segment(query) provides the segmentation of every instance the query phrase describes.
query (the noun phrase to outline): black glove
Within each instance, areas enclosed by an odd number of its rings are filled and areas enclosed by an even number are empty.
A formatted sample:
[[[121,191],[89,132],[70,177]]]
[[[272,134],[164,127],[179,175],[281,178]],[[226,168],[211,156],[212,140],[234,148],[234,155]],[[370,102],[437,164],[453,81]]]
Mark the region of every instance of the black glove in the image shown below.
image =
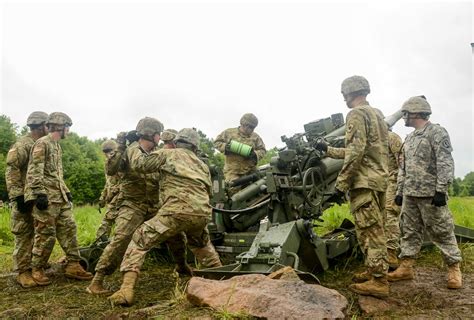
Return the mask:
[[[252,148],[252,150],[249,156],[249,159],[256,163],[258,162],[258,158],[254,150]]]
[[[339,205],[341,205],[345,200],[345,193],[336,188],[334,192],[326,201],[332,203],[336,203]]]
[[[314,148],[319,151],[327,152],[328,148],[328,144],[323,140],[319,140],[314,144]]]
[[[29,212],[30,207],[27,202],[26,204],[24,201],[24,196],[22,195],[17,197],[16,196],[15,200],[17,204],[17,208],[20,213],[24,214]]]
[[[396,195],[395,199],[394,200],[395,204],[398,206],[402,206],[403,200],[403,196],[401,195]]]
[[[130,143],[132,143],[139,140],[139,136],[137,135],[137,131],[135,130],[131,130],[133,131],[129,131],[126,135],[126,140]]]
[[[46,210],[48,207],[48,199],[47,195],[43,194],[41,194],[37,196],[36,203],[36,207],[40,210]]]
[[[230,142],[226,144],[225,147],[224,154],[227,154],[231,153],[230,148]]]
[[[436,192],[432,200],[432,205],[436,206],[437,207],[445,206],[447,204],[446,199],[446,194],[441,192]]]
[[[73,202],[73,198],[71,193],[69,192],[67,192],[66,195],[69,202]]]

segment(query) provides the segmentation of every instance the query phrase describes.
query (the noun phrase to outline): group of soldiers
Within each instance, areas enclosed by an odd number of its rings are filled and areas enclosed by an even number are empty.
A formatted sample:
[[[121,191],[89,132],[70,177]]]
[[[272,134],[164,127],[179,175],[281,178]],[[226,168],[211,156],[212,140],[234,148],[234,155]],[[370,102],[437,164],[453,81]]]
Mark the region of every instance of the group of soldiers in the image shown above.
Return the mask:
[[[106,158],[106,183],[98,204],[106,209],[104,219],[97,231],[97,238],[109,239],[114,224],[114,233],[100,257],[93,275],[81,268],[76,233],[76,226],[71,210],[72,196],[63,180],[62,153],[58,140],[66,138],[72,121],[65,113],[55,112],[49,115],[38,110],[28,117],[29,134],[19,139],[11,148],[7,157],[6,182],[12,206],[12,231],[15,236],[14,266],[19,284],[25,288],[52,283],[45,272],[56,238],[66,254],[65,276],[81,280],[92,280],[86,291],[96,295],[109,293],[103,281],[119,267],[124,276],[120,289],[108,298],[115,304],[128,305],[133,303],[135,285],[147,252],[163,243],[168,245],[176,263],[176,272],[192,276],[193,270],[187,263],[186,253],[189,248],[202,267],[221,267],[219,256],[210,240],[207,224],[211,214],[210,197],[212,193],[212,184],[208,166],[197,156],[200,139],[195,129],[187,128],[178,131],[167,129],[155,118],[145,117],[139,121],[133,134],[124,132],[101,144]],[[431,107],[424,96],[412,97],[402,105],[405,126],[414,128],[403,144],[400,138],[388,128],[380,111],[370,106],[366,99],[371,89],[365,77],[353,76],[343,80],[341,91],[350,111],[346,117],[345,148],[335,148],[320,140],[313,146],[330,157],[345,159],[331,200],[349,197],[351,210],[354,217],[358,242],[365,257],[366,271],[354,275],[354,282],[349,289],[360,294],[384,297],[389,295],[389,281],[414,280],[414,261],[421,247],[425,230],[441,251],[448,266],[448,288],[461,288],[462,280],[459,264],[462,258],[454,236],[453,221],[447,205],[447,191],[454,174],[451,143],[445,129],[429,121]],[[224,177],[229,182],[256,171],[258,162],[267,152],[260,136],[254,131],[259,122],[255,115],[248,113],[242,116],[238,127],[225,130],[215,138],[214,147],[225,155]],[[389,266],[396,270],[388,273]]]

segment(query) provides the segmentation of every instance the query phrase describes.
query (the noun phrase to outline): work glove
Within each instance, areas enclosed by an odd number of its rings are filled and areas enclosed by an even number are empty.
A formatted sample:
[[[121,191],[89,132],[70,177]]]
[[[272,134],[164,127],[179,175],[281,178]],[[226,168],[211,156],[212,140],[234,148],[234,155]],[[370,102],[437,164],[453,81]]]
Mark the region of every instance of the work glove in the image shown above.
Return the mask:
[[[48,196],[44,194],[41,194],[37,196],[36,203],[36,207],[40,210],[46,210],[48,207]]]
[[[327,152],[328,148],[328,144],[323,140],[319,139],[321,140],[316,141],[315,145],[314,143],[314,148],[319,151],[323,152]]]
[[[436,192],[432,200],[432,205],[436,206],[437,207],[445,206],[447,204],[446,199],[446,194],[441,192]]]
[[[101,199],[101,201],[100,199],[98,203],[99,207],[100,208],[106,207],[105,206],[105,200]]]
[[[231,143],[230,142],[226,144],[225,147],[224,154],[226,154],[226,155],[230,153],[231,153],[231,151],[230,147]]]
[[[256,163],[258,162],[258,158],[254,150],[252,148],[251,154],[250,152],[249,158],[250,160]]]
[[[336,203],[339,205],[343,204],[345,200],[345,193],[340,190],[336,188],[335,189],[334,193],[325,201],[332,203]]]
[[[24,196],[22,195],[17,197],[16,196],[15,200],[17,204],[17,208],[20,213],[25,214],[29,212],[30,207],[27,202],[26,204],[24,201]]]
[[[73,198],[71,193],[69,192],[67,192],[66,195],[69,202],[73,202]]]
[[[396,195],[395,199],[394,200],[395,204],[398,206],[402,206],[403,200],[403,196],[401,195]]]

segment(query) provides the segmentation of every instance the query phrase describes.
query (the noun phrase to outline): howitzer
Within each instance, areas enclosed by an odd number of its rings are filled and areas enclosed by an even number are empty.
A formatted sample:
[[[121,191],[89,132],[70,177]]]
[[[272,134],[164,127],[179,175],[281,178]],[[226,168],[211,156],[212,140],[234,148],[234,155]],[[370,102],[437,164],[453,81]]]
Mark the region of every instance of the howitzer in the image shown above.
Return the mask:
[[[328,200],[333,192],[337,176],[343,165],[343,160],[329,158],[313,147],[318,139],[325,139],[331,146],[343,147],[345,128],[342,114],[335,114],[330,117],[304,124],[305,133],[298,133],[289,138],[285,136],[280,137],[287,146],[279,150],[278,155],[270,160],[269,164],[261,167],[253,174],[231,182],[227,186],[242,186],[241,190],[231,195],[226,194],[226,185],[219,170],[213,170],[214,193],[213,204],[213,218],[209,228],[216,249],[222,257],[229,257],[235,261],[222,267],[199,270],[198,275],[214,278],[226,278],[237,274],[258,273],[268,274],[285,266],[292,266],[303,280],[310,282],[319,282],[314,274],[328,268],[330,260],[347,252],[357,243],[351,221],[345,220],[339,229],[324,237],[317,236],[313,230],[313,223],[331,204]],[[388,125],[393,126],[403,115],[399,111],[385,119]]]

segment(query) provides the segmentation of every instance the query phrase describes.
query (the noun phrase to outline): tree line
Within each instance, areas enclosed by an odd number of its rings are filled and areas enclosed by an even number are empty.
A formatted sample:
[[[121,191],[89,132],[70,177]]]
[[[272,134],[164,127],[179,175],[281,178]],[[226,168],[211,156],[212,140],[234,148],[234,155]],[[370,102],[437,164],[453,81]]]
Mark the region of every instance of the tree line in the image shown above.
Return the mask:
[[[101,145],[105,138],[99,139],[94,141],[90,140],[86,137],[81,137],[72,131],[66,139],[59,141],[63,151],[63,159],[64,177],[65,181],[72,193],[76,204],[80,204],[93,203],[97,202],[105,182],[105,175],[104,170],[105,158],[101,150]],[[16,124],[11,122],[10,118],[5,115],[0,115],[0,199],[4,201],[8,200],[5,180],[6,156],[11,146],[15,143],[16,139],[28,132],[28,126],[20,127]],[[210,164],[223,168],[224,164],[224,156],[216,151],[211,140],[202,131],[198,130],[201,140],[200,149],[207,157]],[[450,196],[474,196],[474,172],[471,172],[462,179],[456,178],[450,188]],[[267,153],[264,158],[259,161],[259,165],[268,163],[272,157],[276,155],[278,151],[277,148],[272,148]]]

